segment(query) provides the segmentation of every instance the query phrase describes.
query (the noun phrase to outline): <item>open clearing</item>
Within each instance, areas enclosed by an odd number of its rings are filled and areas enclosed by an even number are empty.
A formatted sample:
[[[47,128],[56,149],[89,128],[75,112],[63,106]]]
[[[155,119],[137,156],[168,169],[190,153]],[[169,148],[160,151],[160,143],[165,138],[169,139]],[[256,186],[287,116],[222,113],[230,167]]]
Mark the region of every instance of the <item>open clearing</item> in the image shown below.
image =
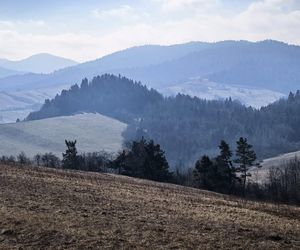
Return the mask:
[[[275,157],[265,159],[260,163],[261,167],[260,168],[254,167],[253,168],[250,172],[252,176],[250,178],[252,181],[260,183],[264,183],[269,180],[268,179],[269,174],[269,170],[274,167],[277,168],[282,168],[291,162],[296,160],[300,160],[300,151],[294,151],[296,152],[292,152],[284,154],[279,155]]]
[[[231,249],[300,249],[300,207],[280,206],[269,204],[242,200],[231,197],[180,186],[160,183],[109,174],[92,173],[12,166],[0,166],[0,249],[146,249],[210,249],[214,248]]]
[[[77,140],[77,147],[79,152],[96,152],[104,150],[108,152],[115,153],[122,148],[123,138],[122,134],[127,127],[127,125],[117,120],[95,113],[87,113],[70,116],[57,117],[39,120],[0,125],[0,155],[16,155],[23,151],[29,156],[33,156],[37,153],[42,153],[51,152],[60,157],[65,149],[65,139],[70,140]]]

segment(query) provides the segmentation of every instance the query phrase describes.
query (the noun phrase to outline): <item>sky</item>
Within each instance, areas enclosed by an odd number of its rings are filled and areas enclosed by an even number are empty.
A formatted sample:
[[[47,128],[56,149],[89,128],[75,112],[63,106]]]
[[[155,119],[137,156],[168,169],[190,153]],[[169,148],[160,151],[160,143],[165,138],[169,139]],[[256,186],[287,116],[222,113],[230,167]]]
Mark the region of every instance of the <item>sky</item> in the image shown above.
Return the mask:
[[[278,40],[292,44],[300,45],[300,0],[127,0],[123,1],[115,0],[25,0],[0,0],[0,58],[6,58],[12,60],[18,60],[39,53],[49,53],[82,62],[95,59],[113,52],[135,46],[150,44],[158,44],[165,45],[181,43],[192,41],[205,41],[212,42],[224,40],[243,40],[256,41],[268,39]]]

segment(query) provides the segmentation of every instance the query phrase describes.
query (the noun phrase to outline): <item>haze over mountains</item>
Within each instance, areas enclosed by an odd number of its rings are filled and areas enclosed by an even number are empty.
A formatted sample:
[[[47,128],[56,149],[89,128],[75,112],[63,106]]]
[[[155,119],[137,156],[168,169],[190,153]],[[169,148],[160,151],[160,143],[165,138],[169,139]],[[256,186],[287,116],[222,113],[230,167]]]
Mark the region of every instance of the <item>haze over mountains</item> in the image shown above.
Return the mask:
[[[6,59],[0,59],[0,66],[3,70],[7,70],[6,74],[0,72],[0,77],[4,77],[21,74],[29,73],[44,74],[51,73],[56,70],[76,65],[78,63],[72,60],[57,56],[52,55],[47,53],[40,53],[42,54],[37,54],[21,60],[14,61]]]
[[[62,116],[69,116],[79,112],[98,113],[119,120],[129,125],[123,134],[126,142],[141,137],[151,139],[160,144],[166,153],[167,159],[170,165],[174,166],[180,162],[187,164],[193,164],[198,158],[200,154],[214,155],[218,153],[217,146],[221,140],[225,140],[232,147],[241,136],[248,138],[257,151],[257,155],[259,159],[270,157],[283,153],[299,150],[300,144],[299,122],[300,118],[300,91],[289,94],[289,98],[280,100],[258,110],[251,107],[246,107],[240,103],[230,99],[209,101],[181,94],[174,97],[164,98],[160,93],[153,89],[151,90],[139,83],[123,77],[107,74],[95,77],[90,81],[83,79],[80,86],[74,85],[68,90],[64,90],[54,98],[46,101],[40,110],[32,113],[25,119],[29,121]]]
[[[52,93],[57,89],[62,89],[62,86],[70,86],[75,83],[79,83],[84,77],[89,78],[106,73],[120,74],[131,79],[139,81],[148,86],[153,87],[165,95],[175,95],[179,92],[197,96],[201,98],[214,99],[222,99],[230,97],[239,101],[244,104],[258,108],[286,96],[291,91],[296,91],[300,85],[300,47],[270,40],[260,42],[236,41],[226,41],[214,43],[194,42],[169,46],[149,45],[131,48],[108,55],[96,60],[64,68],[48,74],[40,74],[30,73],[14,75],[6,72],[6,77],[0,79],[0,91],[7,93],[29,91],[40,91],[45,89]],[[41,63],[30,72],[53,70],[53,65],[61,65],[54,60],[47,67]],[[15,70],[29,69],[30,62],[37,61],[33,56],[25,66],[10,67]],[[29,111],[24,111],[20,118],[25,118]],[[0,65],[10,65],[4,61],[0,61]],[[35,105],[41,105],[37,97]],[[0,115],[4,116],[1,107]],[[51,93],[50,97],[54,97]],[[2,120],[10,120],[6,118]]]

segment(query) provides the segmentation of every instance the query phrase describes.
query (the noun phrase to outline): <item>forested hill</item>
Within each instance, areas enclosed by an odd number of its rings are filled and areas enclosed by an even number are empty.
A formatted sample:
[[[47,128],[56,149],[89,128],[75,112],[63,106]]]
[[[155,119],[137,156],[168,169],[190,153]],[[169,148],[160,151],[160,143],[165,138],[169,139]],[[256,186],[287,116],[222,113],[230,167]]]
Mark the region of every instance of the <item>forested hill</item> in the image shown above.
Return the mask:
[[[220,139],[225,139],[233,146],[236,140],[241,136],[247,137],[261,158],[300,149],[300,93],[291,94],[287,100],[281,100],[259,110],[244,106],[238,102],[232,101],[231,99],[210,101],[184,95],[178,95],[174,97],[165,98],[156,91],[123,77],[118,77],[111,75],[96,76],[90,83],[84,78],[80,87],[75,85],[69,90],[64,90],[52,100],[47,100],[40,111],[31,113],[26,120],[31,120],[64,115],[68,115],[80,112],[97,112],[124,121],[129,124],[127,131],[125,135],[128,140],[138,136],[150,137],[162,146],[172,166],[179,162],[186,163],[192,163],[202,154],[215,154]]]
[[[95,77],[89,84],[87,79],[83,79],[80,88],[78,85],[74,85],[68,90],[64,90],[52,100],[46,100],[40,111],[29,114],[27,120],[33,120],[57,116],[70,115],[79,112],[97,112],[108,116],[113,117],[125,122],[129,122],[138,117],[143,116],[145,110],[148,106],[163,100],[163,96],[153,89],[150,90],[145,86],[138,82],[135,82],[124,77],[117,77],[113,75],[106,74],[104,75]]]

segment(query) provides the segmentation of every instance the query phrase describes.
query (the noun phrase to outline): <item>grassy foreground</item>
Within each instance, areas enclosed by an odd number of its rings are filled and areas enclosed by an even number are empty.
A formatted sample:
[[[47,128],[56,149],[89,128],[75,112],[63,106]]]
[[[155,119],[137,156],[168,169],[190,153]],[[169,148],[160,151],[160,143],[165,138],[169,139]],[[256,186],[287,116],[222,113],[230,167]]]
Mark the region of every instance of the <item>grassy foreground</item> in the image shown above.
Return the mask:
[[[39,168],[0,166],[0,249],[151,249],[209,249],[213,248],[234,249],[300,249],[300,208],[245,201],[227,196],[169,184],[164,184],[115,175],[77,172]]]

